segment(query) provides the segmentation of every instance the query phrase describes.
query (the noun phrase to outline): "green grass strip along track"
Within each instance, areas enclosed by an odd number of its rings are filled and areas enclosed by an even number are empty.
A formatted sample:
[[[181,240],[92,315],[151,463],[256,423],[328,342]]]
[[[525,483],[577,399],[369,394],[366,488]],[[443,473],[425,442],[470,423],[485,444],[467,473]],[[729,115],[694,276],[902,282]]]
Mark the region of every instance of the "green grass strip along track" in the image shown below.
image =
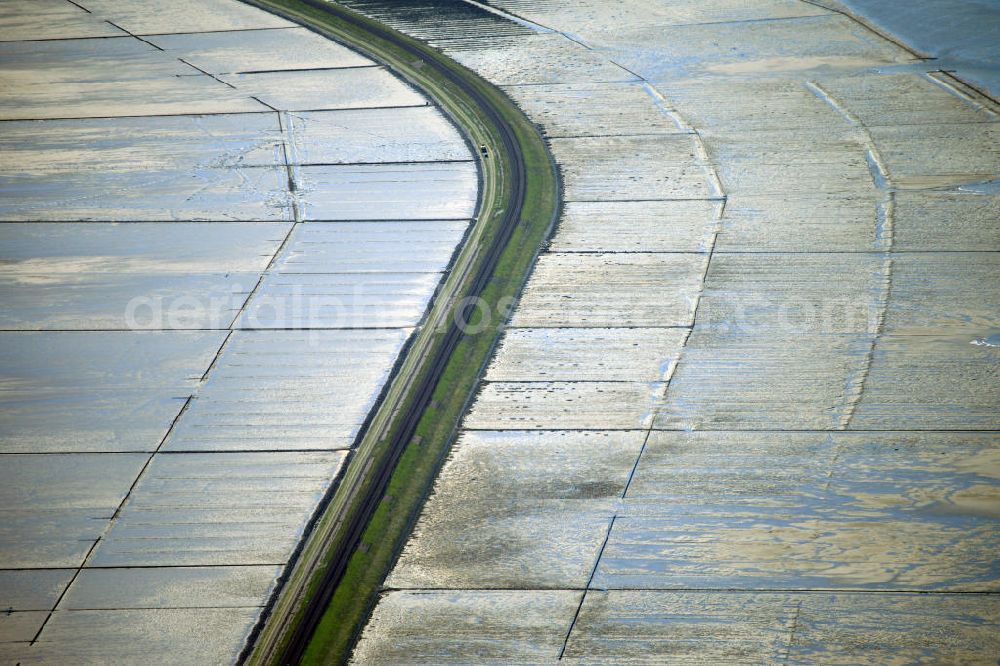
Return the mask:
[[[480,145],[487,146],[488,157],[480,160],[480,205],[474,226],[438,293],[423,324],[397,368],[331,496],[327,498],[280,589],[257,630],[245,661],[252,664],[339,663],[346,661],[359,632],[378,599],[381,586],[410,532],[417,514],[450,447],[515,297],[519,294],[540,248],[552,229],[559,209],[559,183],[555,166],[537,129],[503,92],[429,46],[338,5],[317,0],[244,0],[350,45],[393,70],[430,97],[457,123],[476,155]],[[473,332],[461,332],[453,323],[463,318],[471,322]],[[479,297],[477,308],[462,300],[469,296]]]

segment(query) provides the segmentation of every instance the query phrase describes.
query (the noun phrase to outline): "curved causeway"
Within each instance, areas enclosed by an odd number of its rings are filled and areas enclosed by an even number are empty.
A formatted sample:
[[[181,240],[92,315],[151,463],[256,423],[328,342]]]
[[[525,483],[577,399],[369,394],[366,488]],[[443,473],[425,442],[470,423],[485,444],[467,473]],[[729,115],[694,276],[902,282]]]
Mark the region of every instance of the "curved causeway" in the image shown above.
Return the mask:
[[[228,663],[238,658],[319,503],[337,478],[408,340],[414,335],[477,210],[478,167],[467,143],[438,107],[375,61],[285,20],[233,0],[23,0],[0,7],[0,294],[0,455],[5,518],[0,556],[0,588],[6,609],[0,654],[9,663]]]

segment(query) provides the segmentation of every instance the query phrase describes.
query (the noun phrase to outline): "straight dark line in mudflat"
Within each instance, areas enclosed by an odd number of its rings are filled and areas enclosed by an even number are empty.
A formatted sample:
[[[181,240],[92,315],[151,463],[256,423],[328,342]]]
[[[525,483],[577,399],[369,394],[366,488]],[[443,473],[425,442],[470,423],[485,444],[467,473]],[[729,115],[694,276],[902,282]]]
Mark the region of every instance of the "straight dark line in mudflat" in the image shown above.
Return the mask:
[[[130,39],[135,37],[129,34],[122,34],[120,35],[100,35],[76,37],[43,38],[37,39],[16,39],[0,40],[0,45],[4,44],[23,43],[56,42],[91,40],[95,40],[104,39],[108,40],[113,39]]]
[[[66,0],[66,1],[80,9],[85,12],[89,14],[93,13],[88,9],[74,0]]]
[[[182,117],[224,116],[231,115],[262,114],[273,113],[273,109],[265,108],[260,110],[242,111],[201,112],[137,114],[132,114],[96,116],[73,116],[40,118],[36,117],[4,118],[0,119],[0,123],[11,122],[32,122],[65,121],[108,120],[135,118],[159,118]],[[200,76],[195,73],[189,76]]]
[[[279,110],[259,100],[249,94],[246,99],[254,99],[267,107],[261,110],[243,111],[198,112],[176,113],[127,114],[104,116],[84,116],[48,117],[43,118],[33,117],[4,118],[0,119],[0,123],[7,122],[64,121],[106,120],[110,119],[127,118],[189,117],[237,115],[270,113]],[[409,104],[378,106],[368,106],[325,108],[281,109],[291,114],[324,112],[347,111],[382,110],[431,107],[436,107],[437,105],[429,103]],[[195,73],[190,76],[199,76]]]
[[[273,27],[254,27],[242,28],[222,29],[202,31],[184,31],[156,33],[136,33],[137,36],[148,37],[153,37],[177,35],[191,35],[221,33],[248,32],[255,32],[285,30],[300,29],[300,26],[275,26]]]
[[[638,379],[633,380],[611,379],[568,379],[551,378],[547,379],[484,379],[480,382],[481,386],[500,384],[506,385],[561,384],[598,384],[602,385],[609,384],[640,385],[647,386],[651,383],[660,384],[666,384],[669,380],[659,378],[650,380]]]
[[[628,586],[600,588],[568,587],[504,587],[476,586],[471,587],[400,588],[392,587],[383,588],[385,592],[439,593],[467,592],[582,592],[586,591],[605,592],[658,592],[699,594],[703,593],[714,594],[822,594],[857,594],[963,596],[999,596],[1000,590],[941,590],[897,589],[887,588],[883,589],[845,588],[743,587],[634,587]]]
[[[661,27],[668,28],[676,28],[706,26],[725,25],[734,25],[768,23],[785,22],[794,22],[814,20],[824,18],[831,18],[830,14],[817,13],[815,14],[796,16],[785,16],[744,19],[683,23],[666,23]]]
[[[287,219],[258,219],[192,220],[95,220],[69,219],[47,220],[42,219],[28,220],[0,220],[0,224],[17,224],[28,225],[51,224],[198,224],[293,224],[293,220]],[[462,216],[454,218],[435,217],[431,218],[378,218],[366,219],[352,218],[303,220],[303,224],[311,224],[320,223],[324,224],[389,223],[458,222],[470,222],[476,219]]]
[[[689,428],[661,428],[653,426],[649,432],[681,433],[692,435],[703,433],[772,433],[803,434],[858,434],[856,435],[890,433],[903,434],[916,433],[967,434],[985,434],[1000,433],[1000,429],[943,429],[939,428],[917,429],[826,429],[798,429],[776,428],[738,429],[729,428],[717,429],[700,427],[696,431]],[[548,427],[542,428],[526,426],[518,427],[479,427],[465,425],[463,430],[490,432],[647,432],[647,428],[639,427],[616,428],[612,427]]]
[[[607,198],[595,199],[564,199],[562,203],[606,203],[610,204],[624,202],[709,202],[716,203],[728,201],[726,196],[716,196],[712,197],[667,197],[645,198],[625,198],[611,199]]]
[[[152,47],[158,51],[164,52],[163,48],[135,34],[110,20],[105,20],[105,22],[115,28],[124,32],[131,37]]]
[[[145,452],[148,457],[119,503],[112,516],[107,519],[108,523],[101,535],[94,540],[80,564],[52,607],[45,619],[39,627],[30,644],[34,645],[38,640],[48,622],[59,607],[61,602],[91,558],[104,537],[114,524],[129,500],[135,488],[151,464],[154,458],[175,429],[180,419],[189,407],[193,399],[193,395],[188,395],[154,450]]]
[[[75,571],[69,581],[58,596],[55,602],[29,643],[29,645],[34,645],[38,640],[45,627],[68,592],[83,569],[83,565],[75,567]],[[99,538],[94,540],[84,557],[84,563],[89,559],[102,539]]]
[[[384,69],[384,66],[375,63],[366,65],[350,65],[340,66],[318,67],[295,68],[281,69],[257,70],[250,70],[227,73],[221,73],[220,75],[268,74],[307,72],[335,71],[344,70],[369,69]]]
[[[371,331],[396,330],[412,328],[412,324],[398,326],[298,326],[250,327],[230,326],[213,328],[180,328],[176,327],[168,328],[83,328],[61,329],[14,329],[0,328],[0,333],[21,333],[25,334],[56,333],[63,334],[70,333],[123,332],[140,334],[147,333],[168,332],[181,333],[218,331],[333,331]]]
[[[339,162],[293,162],[290,166],[311,166],[328,167],[351,166],[384,166],[419,165],[446,164],[475,164],[475,160],[471,159],[429,159],[425,160],[371,161]],[[245,165],[250,168],[263,166],[265,167],[273,165]]]
[[[618,517],[617,514],[610,517],[605,537],[600,547],[585,588],[583,588],[579,603],[568,628],[557,659],[561,661],[565,654],[570,637],[584,605],[587,593],[591,586],[610,538],[614,524]]]
[[[259,562],[249,563],[221,563],[199,564],[153,564],[131,565],[92,565],[84,568],[95,570],[107,570],[182,569],[195,568],[200,569],[223,568],[230,568],[267,567],[284,566],[284,562],[263,563]],[[75,567],[43,566],[39,567],[4,567],[1,571],[63,571],[75,568]]]
[[[722,250],[716,249],[714,253],[721,256],[730,255],[864,255],[868,254],[880,256],[906,254],[998,254],[1000,250],[989,249],[894,249],[890,251],[849,249],[837,250]],[[601,254],[632,255],[655,255],[659,254],[680,255],[709,255],[709,250],[628,250],[578,249],[556,247],[549,250],[546,254],[578,254],[582,255]]]
[[[196,70],[201,73],[201,75],[207,76],[212,79],[234,90],[238,89],[235,86],[221,79],[217,76],[188,61],[183,58],[178,57],[177,60],[182,63]]]
[[[159,452],[158,456],[187,455],[193,454],[202,455],[226,455],[232,453],[239,454],[262,453],[332,453],[349,451],[350,447],[335,448],[327,447],[325,448],[252,448],[214,449],[179,449]],[[149,454],[149,449],[135,450],[103,451],[12,451],[0,452],[0,459],[4,456],[57,456],[68,455],[72,456],[81,455],[126,455]],[[55,569],[68,569],[74,567],[47,567]],[[0,567],[0,570],[6,570],[8,567]],[[175,566],[186,566],[184,565],[171,565]]]
[[[542,82],[506,83],[496,85],[501,89],[540,86],[555,86],[580,84],[576,81],[546,81]],[[588,81],[586,85],[627,84],[625,83],[638,84],[645,82],[640,78],[632,78],[628,79],[621,79],[594,81]],[[440,40],[444,42],[449,40]]]

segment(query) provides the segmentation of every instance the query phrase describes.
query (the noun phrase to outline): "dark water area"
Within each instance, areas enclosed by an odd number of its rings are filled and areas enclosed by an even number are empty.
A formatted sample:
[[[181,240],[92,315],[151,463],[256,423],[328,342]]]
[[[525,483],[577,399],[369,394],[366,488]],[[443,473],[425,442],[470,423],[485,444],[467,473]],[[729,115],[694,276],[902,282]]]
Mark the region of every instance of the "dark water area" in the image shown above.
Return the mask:
[[[940,60],[941,69],[953,70],[963,80],[986,91],[994,97],[1000,96],[1000,0],[922,0],[918,2],[886,2],[882,0],[843,0],[844,5],[903,43]]]

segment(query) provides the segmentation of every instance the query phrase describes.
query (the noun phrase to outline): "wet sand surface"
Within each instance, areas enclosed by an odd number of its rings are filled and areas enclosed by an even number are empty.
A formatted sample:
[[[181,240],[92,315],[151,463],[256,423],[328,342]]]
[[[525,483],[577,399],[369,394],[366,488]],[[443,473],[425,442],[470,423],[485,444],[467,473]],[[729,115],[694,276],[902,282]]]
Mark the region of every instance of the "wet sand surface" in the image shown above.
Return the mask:
[[[994,663],[1000,651],[1000,591],[996,554],[1000,545],[1000,324],[997,319],[1000,266],[998,108],[948,67],[923,58],[842,13],[809,2],[490,0],[488,11],[460,1],[351,0],[346,4],[430,43],[503,88],[544,131],[563,176],[565,207],[551,246],[541,255],[448,461],[354,653],[355,663]],[[955,3],[926,37],[981,43],[988,26],[964,38],[969,22],[951,23]],[[994,46],[967,55],[994,72],[1000,58]]]
[[[5,663],[231,663],[237,659],[321,498],[335,482],[363,423],[466,232],[477,201],[478,174],[465,142],[439,109],[380,65],[339,44],[234,0],[22,0],[0,2],[0,479],[0,659]]]

